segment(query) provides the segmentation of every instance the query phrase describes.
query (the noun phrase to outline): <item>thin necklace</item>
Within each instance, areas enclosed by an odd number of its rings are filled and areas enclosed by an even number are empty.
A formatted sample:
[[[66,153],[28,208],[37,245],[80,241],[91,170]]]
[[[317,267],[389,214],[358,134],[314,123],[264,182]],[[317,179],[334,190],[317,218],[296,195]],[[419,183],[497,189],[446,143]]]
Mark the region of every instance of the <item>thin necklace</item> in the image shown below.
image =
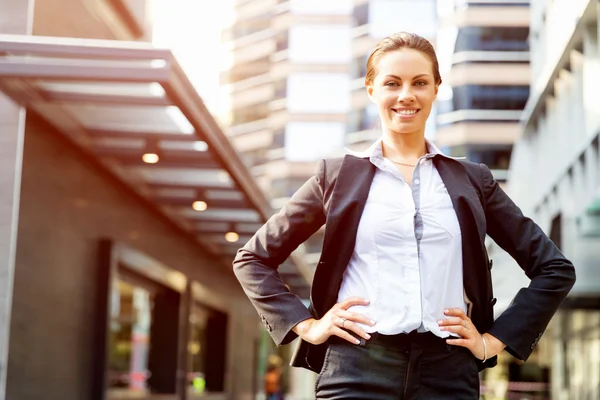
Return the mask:
[[[392,163],[399,165],[411,167],[415,167],[417,165],[415,164],[410,164],[398,161],[396,161],[389,159]]]

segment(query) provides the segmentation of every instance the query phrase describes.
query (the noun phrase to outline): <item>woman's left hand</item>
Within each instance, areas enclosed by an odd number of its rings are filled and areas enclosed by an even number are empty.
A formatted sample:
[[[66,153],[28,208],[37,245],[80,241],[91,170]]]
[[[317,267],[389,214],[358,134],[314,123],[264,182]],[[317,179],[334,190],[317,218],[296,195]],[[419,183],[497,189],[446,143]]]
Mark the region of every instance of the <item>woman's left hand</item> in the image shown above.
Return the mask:
[[[437,322],[441,330],[458,334],[461,338],[449,338],[446,340],[448,344],[465,347],[470,350],[475,357],[481,360],[484,360],[484,348],[482,340],[482,336],[472,322],[470,318],[466,315],[462,309],[456,308],[452,308],[444,311],[447,318]],[[487,349],[485,356],[489,359],[498,354],[507,346],[504,343],[489,333],[484,333],[483,335],[486,341]]]

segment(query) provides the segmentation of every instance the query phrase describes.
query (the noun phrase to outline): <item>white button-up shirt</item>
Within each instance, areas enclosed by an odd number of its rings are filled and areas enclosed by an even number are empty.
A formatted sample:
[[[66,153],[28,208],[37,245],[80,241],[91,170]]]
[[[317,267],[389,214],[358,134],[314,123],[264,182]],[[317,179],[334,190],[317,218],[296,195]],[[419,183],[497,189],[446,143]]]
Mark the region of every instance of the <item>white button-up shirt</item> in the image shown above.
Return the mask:
[[[349,310],[363,314],[376,321],[375,327],[361,325],[368,332],[378,332],[382,334],[394,334],[416,330],[421,332],[429,331],[441,337],[448,337],[449,333],[440,331],[437,321],[444,318],[444,309],[458,307],[467,312],[463,283],[461,230],[454,208],[445,186],[432,160],[435,154],[441,152],[428,141],[428,154],[420,159],[414,169],[412,186],[408,184],[392,162],[383,157],[381,139],[365,153],[354,154],[361,157],[368,157],[377,168],[358,228],[354,252],[345,273],[338,295],[338,302],[353,296],[363,297],[370,300],[369,306],[354,306]]]

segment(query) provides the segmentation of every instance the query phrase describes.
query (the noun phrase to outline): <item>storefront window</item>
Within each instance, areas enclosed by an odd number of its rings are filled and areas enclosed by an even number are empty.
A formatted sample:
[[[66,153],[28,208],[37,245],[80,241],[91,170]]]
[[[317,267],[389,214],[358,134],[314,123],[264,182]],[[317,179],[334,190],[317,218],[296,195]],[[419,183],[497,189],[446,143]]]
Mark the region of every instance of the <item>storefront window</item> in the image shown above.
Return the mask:
[[[190,398],[200,397],[208,392],[222,392],[224,388],[224,381],[226,350],[227,315],[197,302],[193,302],[189,318],[190,326],[188,346],[188,393]]]
[[[119,390],[140,392],[145,393],[148,389],[147,381],[149,377],[148,366],[148,358],[150,347],[150,330],[153,300],[153,294],[147,290],[119,279],[113,290],[111,302],[109,362],[109,388]]]
[[[208,311],[202,307],[195,306],[190,315],[190,338],[188,346],[189,360],[189,369],[190,373],[189,380],[189,384],[192,388],[193,393],[198,395],[204,393],[206,386],[206,382],[205,371],[206,365],[204,356],[206,352],[207,345],[206,338],[206,334],[208,315]]]

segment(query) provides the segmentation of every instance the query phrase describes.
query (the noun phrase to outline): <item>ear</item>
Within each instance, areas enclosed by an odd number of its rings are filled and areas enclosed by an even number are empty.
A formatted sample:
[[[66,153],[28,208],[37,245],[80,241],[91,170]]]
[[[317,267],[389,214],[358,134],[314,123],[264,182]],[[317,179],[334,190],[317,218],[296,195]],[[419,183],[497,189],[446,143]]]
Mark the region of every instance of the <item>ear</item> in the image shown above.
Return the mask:
[[[368,85],[367,86],[367,93],[369,98],[371,102],[375,103],[375,100],[373,96],[374,87],[373,87],[372,83]]]
[[[437,98],[437,97],[439,89],[439,85],[436,84],[434,90],[434,102]]]

